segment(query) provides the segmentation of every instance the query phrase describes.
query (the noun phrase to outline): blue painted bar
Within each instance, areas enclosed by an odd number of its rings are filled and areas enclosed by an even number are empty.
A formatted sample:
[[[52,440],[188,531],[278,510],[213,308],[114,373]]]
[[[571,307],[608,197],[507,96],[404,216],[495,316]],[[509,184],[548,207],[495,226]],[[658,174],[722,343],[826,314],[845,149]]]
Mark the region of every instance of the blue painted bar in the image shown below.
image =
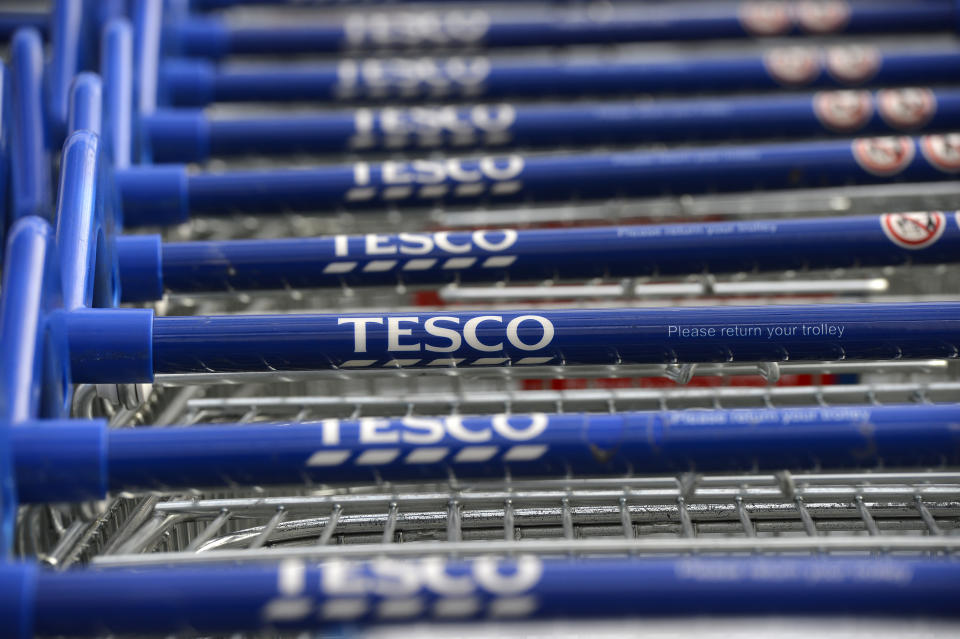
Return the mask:
[[[109,429],[103,420],[48,420],[13,430],[11,439],[19,498],[24,503],[103,499],[108,491],[153,490],[165,491],[237,485],[301,484],[305,479],[320,484],[433,479],[442,481],[452,471],[460,478],[556,476],[561,473],[606,476],[687,472],[744,472],[754,470],[864,469],[953,464],[960,462],[960,432],[954,427],[960,417],[960,405],[904,405],[639,412],[608,414],[520,414],[481,416],[329,419],[314,423],[198,426],[145,429]]]
[[[759,7],[754,3],[676,3],[644,6],[614,5],[604,12],[589,12],[584,9],[498,12],[469,7],[447,10],[364,11],[351,13],[338,19],[305,19],[306,24],[231,24],[229,18],[210,16],[179,19],[168,26],[164,34],[172,50],[187,57],[223,57],[236,54],[277,54],[322,53],[431,48],[549,46],[654,41],[680,41],[779,35],[855,34],[950,31],[953,26],[955,11],[953,0],[929,0],[925,2],[836,2],[819,11],[805,4]]]
[[[881,90],[874,95],[866,91],[821,92],[814,95],[759,96],[687,100],[668,100],[645,103],[631,101],[582,104],[517,105],[508,103],[447,106],[390,107],[307,115],[292,114],[238,117],[213,117],[194,109],[163,109],[143,119],[143,128],[155,162],[202,162],[209,158],[249,154],[333,153],[416,149],[482,147],[542,147],[792,137],[798,138],[842,134],[886,134],[905,131],[960,129],[960,90],[911,88]]]
[[[253,170],[195,174],[182,165],[136,166],[116,174],[126,222],[131,225],[179,223],[193,214],[230,214],[238,212],[332,211],[338,207],[368,207],[388,204],[426,206],[439,202],[449,203],[539,201],[661,195],[882,183],[899,180],[925,181],[954,179],[960,167],[960,135],[954,133],[913,138],[907,136],[639,152],[625,152],[529,156],[508,153],[480,157],[397,161],[302,169]]]
[[[331,623],[396,621],[393,609],[409,610],[404,619],[468,620],[502,616],[507,608],[515,619],[567,617],[763,614],[957,617],[960,591],[960,563],[946,559],[792,558],[542,559],[528,554],[512,558],[382,560],[367,563],[301,562],[224,567],[156,567],[56,572],[3,568],[3,577],[27,589],[33,606],[15,617],[31,616],[37,635],[163,632],[227,633],[253,630],[332,629]],[[475,606],[454,605],[467,597]]]
[[[382,234],[265,240],[197,241],[159,244],[159,260],[150,238],[126,237],[118,239],[121,275],[137,282],[123,288],[125,298],[152,292],[154,300],[165,290],[179,294],[217,291],[380,285],[393,285],[399,281],[414,284],[540,280],[551,278],[580,278],[764,271],[789,269],[948,263],[960,261],[960,222],[955,211],[870,216],[561,229]],[[136,243],[137,247],[125,251],[127,243]]]
[[[159,70],[161,93],[171,105],[200,106],[214,102],[254,101],[259,102],[287,101],[390,100],[529,97],[721,92],[811,87],[824,88],[907,85],[911,86],[957,82],[960,53],[956,48],[898,50],[883,52],[871,46],[841,46],[827,48],[793,47],[770,49],[761,55],[683,56],[654,61],[578,59],[555,61],[500,61],[481,56],[441,58],[395,58],[345,59],[335,63],[290,63],[280,66],[264,63],[232,63],[219,66],[207,60],[171,59],[164,62]]]
[[[418,313],[260,316],[255,315],[155,317],[153,321],[153,368],[156,373],[216,372],[417,367],[551,364],[586,364],[871,359],[956,358],[960,341],[960,303],[741,307],[696,307],[632,309],[455,312],[447,311]],[[113,353],[110,333],[98,335],[93,327],[71,327],[70,336],[74,377],[81,379],[93,353]],[[97,364],[108,367],[110,358],[96,357]],[[88,354],[82,359],[76,351],[82,347]]]

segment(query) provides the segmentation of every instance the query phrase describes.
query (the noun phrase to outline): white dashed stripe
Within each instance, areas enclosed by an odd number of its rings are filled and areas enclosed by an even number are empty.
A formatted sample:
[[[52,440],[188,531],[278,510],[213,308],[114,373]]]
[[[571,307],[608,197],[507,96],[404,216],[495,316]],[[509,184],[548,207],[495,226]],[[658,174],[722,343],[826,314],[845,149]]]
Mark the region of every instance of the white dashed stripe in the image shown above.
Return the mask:
[[[355,136],[350,139],[349,144],[352,148],[368,148],[373,147],[376,143],[375,138],[368,136]]]
[[[454,269],[467,268],[473,265],[478,259],[474,257],[459,257],[455,258],[451,258],[446,260],[441,268],[444,269]]]
[[[298,597],[289,599],[277,598],[267,603],[262,613],[264,618],[271,621],[286,621],[302,619],[308,615],[313,608],[314,604],[313,599],[306,597]]]
[[[351,452],[346,450],[324,450],[314,452],[305,464],[309,467],[332,466],[340,465],[345,462],[350,456]]]
[[[480,195],[484,192],[485,184],[481,183],[474,183],[472,184],[462,184],[457,186],[454,190],[454,195],[460,197],[467,197]]]
[[[401,148],[407,145],[407,140],[406,136],[386,136],[384,139],[384,145],[388,148]]]
[[[351,368],[360,367],[366,367],[371,366],[377,362],[377,360],[349,360],[342,363],[341,367]]]
[[[507,461],[523,461],[537,459],[545,454],[549,448],[545,445],[517,445],[512,447],[504,454],[503,459]]]
[[[426,365],[431,366],[455,366],[459,364],[464,361],[464,358],[443,358],[433,360]]]
[[[522,182],[514,180],[492,184],[491,193],[494,195],[504,195],[516,193],[522,189]]]
[[[527,616],[537,608],[537,599],[532,596],[521,596],[519,597],[506,597],[494,599],[490,604],[489,609],[489,615],[496,618],[511,617],[523,617]]]
[[[365,272],[382,272],[391,270],[398,264],[398,260],[374,260],[367,263],[362,270]]]
[[[323,272],[327,274],[334,273],[344,273],[352,271],[357,266],[358,262],[333,262],[325,265]]]
[[[423,602],[420,598],[415,597],[411,598],[388,599],[381,601],[377,608],[378,616],[387,619],[395,619],[411,617],[420,613],[424,606]]]
[[[372,199],[376,194],[376,189],[372,187],[364,187],[362,188],[352,188],[348,190],[345,196],[346,200],[351,201],[359,201]]]
[[[474,145],[477,140],[475,135],[472,133],[456,133],[451,136],[451,145],[456,146]]]
[[[474,361],[469,365],[499,365],[508,362],[509,358],[504,357],[496,358],[490,357],[492,358],[480,358]]]
[[[443,140],[442,136],[434,134],[427,134],[421,133],[416,139],[416,145],[423,147],[431,147],[440,146]]]
[[[516,262],[517,256],[513,255],[506,255],[504,256],[495,256],[487,258],[482,264],[482,267],[488,268],[506,267]]]
[[[370,465],[387,464],[392,462],[401,454],[399,449],[392,448],[390,449],[369,449],[363,452],[355,461],[355,465]]]
[[[445,598],[437,600],[434,606],[434,616],[441,618],[453,618],[470,616],[475,614],[480,609],[480,601],[475,597],[457,597],[453,598]]]
[[[444,196],[448,191],[448,187],[445,185],[430,185],[419,188],[418,197],[423,198],[435,198]]]
[[[367,603],[365,599],[356,599],[336,598],[324,602],[322,611],[323,619],[344,620],[354,619],[366,613]]]
[[[395,359],[388,361],[385,365],[385,367],[399,367],[412,366],[421,361],[418,357],[415,359]]]
[[[413,193],[413,188],[409,186],[395,186],[391,187],[388,187],[383,191],[382,196],[383,199],[401,199],[409,197]]]
[[[495,446],[467,446],[459,451],[454,458],[454,462],[481,462],[489,460],[497,454],[499,448]]]
[[[449,454],[449,448],[445,447],[426,447],[416,449],[410,452],[403,461],[408,464],[427,463],[433,463],[441,460]]]
[[[552,361],[555,357],[528,357],[522,358],[514,364],[521,365],[531,365],[544,364]]]
[[[438,261],[437,259],[423,258],[425,259],[412,259],[405,263],[402,269],[408,271],[427,270],[433,267]]]

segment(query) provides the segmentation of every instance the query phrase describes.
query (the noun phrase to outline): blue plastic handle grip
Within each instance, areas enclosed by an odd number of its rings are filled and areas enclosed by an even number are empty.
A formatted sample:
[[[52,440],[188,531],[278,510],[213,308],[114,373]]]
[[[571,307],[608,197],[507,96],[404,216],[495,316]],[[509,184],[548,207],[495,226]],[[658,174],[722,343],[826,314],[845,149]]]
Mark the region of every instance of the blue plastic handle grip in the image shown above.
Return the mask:
[[[133,39],[132,27],[126,19],[115,18],[110,20],[104,28],[101,46],[101,72],[104,88],[103,113],[103,126],[104,148],[114,169],[123,169],[130,166],[133,149],[133,63]]]
[[[821,92],[815,95],[738,97],[715,99],[673,100],[650,103],[618,102],[586,104],[435,106],[395,107],[301,116],[211,117],[199,110],[166,109],[144,118],[143,126],[154,162],[194,162],[213,157],[246,154],[275,154],[379,151],[412,148],[461,148],[471,146],[504,147],[510,145],[525,147],[611,143],[673,142],[740,138],[809,137],[831,134],[875,134],[922,130],[948,130],[960,128],[960,90],[913,88],[881,91],[875,96],[866,91]]]
[[[604,475],[688,472],[730,472],[760,469],[859,469],[956,464],[960,459],[960,434],[955,427],[960,414],[959,405],[907,405],[643,412],[608,414],[525,414],[475,417],[407,417],[400,419],[327,420],[310,424],[213,426],[125,430],[107,429],[103,422],[43,422],[14,430],[12,438],[19,495],[22,502],[61,501],[104,498],[106,490],[171,490],[232,485],[299,484],[305,479],[322,484],[382,480],[445,479],[452,470],[459,478],[554,476],[566,473]]]
[[[194,214],[223,214],[236,212],[307,211],[330,210],[340,206],[427,205],[440,201],[450,202],[538,200],[677,194],[889,182],[893,180],[925,181],[953,179],[960,168],[960,134],[917,137],[894,137],[768,145],[683,149],[654,152],[629,152],[525,157],[515,154],[468,159],[428,159],[374,163],[361,162],[348,166],[301,169],[188,174],[184,166],[170,165],[131,168],[118,173],[117,180],[127,224],[175,224]]]
[[[947,405],[630,412],[613,414],[524,414],[475,417],[407,417],[400,419],[327,420],[307,424],[227,425],[128,430],[108,429],[103,421],[42,421],[13,431],[11,439],[19,499],[26,503],[103,499],[108,490],[166,490],[233,485],[297,484],[307,479],[321,484],[382,480],[444,479],[452,469],[459,478],[518,476],[546,476],[570,472],[595,475],[823,468],[848,469],[955,464],[960,460],[960,435],[955,428],[960,406]]]
[[[601,17],[590,16],[584,9],[561,11],[535,11],[504,16],[480,9],[410,11],[383,13],[367,11],[349,14],[341,20],[314,20],[304,25],[277,25],[237,26],[221,18],[208,17],[178,20],[167,27],[165,35],[174,51],[188,57],[221,57],[233,54],[331,53],[344,51],[415,48],[551,46],[649,41],[742,38],[758,35],[850,34],[892,32],[940,31],[953,29],[954,7],[953,0],[937,0],[925,2],[835,3],[833,12],[814,12],[803,6],[795,9],[785,4],[764,10],[748,3],[736,4],[628,7],[616,6]]]
[[[685,274],[815,268],[956,262],[960,257],[960,224],[955,213],[934,212],[799,220],[771,220],[539,230],[479,230],[471,232],[404,233],[267,240],[205,241],[161,244],[159,263],[144,238],[119,238],[120,277],[137,283],[123,286],[125,298],[142,299],[145,291],[157,295],[164,289],[175,293],[338,286],[391,285],[401,281],[414,284],[433,284],[453,281],[478,282]],[[138,247],[125,251],[125,245],[133,241]]]
[[[160,82],[171,105],[196,106],[220,101],[371,100],[456,97],[463,98],[541,97],[555,95],[675,93],[780,89],[784,88],[916,85],[956,82],[960,57],[957,49],[932,49],[882,52],[870,46],[853,47],[772,49],[762,55],[740,56],[679,57],[660,61],[600,61],[577,58],[560,62],[503,62],[482,57],[342,60],[338,63],[274,66],[267,64],[233,64],[220,67],[204,60],[176,59],[166,61],[160,68]]]
[[[34,117],[40,117],[40,113],[46,113],[52,147],[60,146],[68,131],[67,124],[70,90],[74,77],[83,67],[86,43],[84,41],[84,3],[80,0],[54,0],[51,15],[51,41],[52,52],[47,81],[47,111],[37,112]]]
[[[583,364],[873,359],[956,357],[960,336],[960,303],[741,307],[689,307],[685,308],[459,312],[453,311],[380,314],[155,317],[153,321],[153,366],[156,373],[310,370],[336,368],[418,367],[551,364]],[[81,379],[86,364],[78,355],[81,349],[103,366],[109,366],[112,336],[91,326],[70,330],[74,377]]]
[[[16,611],[15,621],[29,614],[38,635],[92,635],[104,633],[226,633],[262,629],[275,631],[326,628],[345,621],[367,623],[417,619],[458,620],[511,617],[517,619],[563,617],[765,614],[829,614],[957,617],[960,591],[960,562],[939,559],[791,558],[543,559],[529,554],[507,559],[482,558],[463,561],[438,558],[411,560],[384,559],[367,563],[326,562],[318,564],[296,561],[228,567],[158,567],[52,572],[10,567],[0,574],[9,581],[19,580],[29,592],[27,612]]]
[[[44,125],[43,88],[43,50],[39,33],[31,29],[22,29],[15,34],[11,47],[12,89],[11,182],[13,220],[30,215],[35,215],[48,220],[52,218],[50,161]]]

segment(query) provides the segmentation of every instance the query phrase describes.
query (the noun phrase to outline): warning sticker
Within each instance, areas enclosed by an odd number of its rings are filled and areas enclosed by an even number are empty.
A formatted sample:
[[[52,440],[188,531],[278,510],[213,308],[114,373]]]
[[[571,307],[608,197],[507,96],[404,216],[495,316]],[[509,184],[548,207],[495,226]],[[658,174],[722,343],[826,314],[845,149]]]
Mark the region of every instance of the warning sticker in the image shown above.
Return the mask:
[[[920,147],[925,158],[936,168],[944,172],[951,173],[960,172],[960,133],[922,136],[920,140]]]
[[[881,225],[885,234],[895,244],[906,249],[920,249],[928,247],[938,240],[943,233],[946,225],[946,216],[941,212],[910,212],[906,213],[894,213],[881,216]]]
[[[868,173],[882,177],[889,177],[903,171],[913,160],[916,150],[913,145],[913,139],[901,135],[900,137],[866,138],[858,138],[852,142],[853,156],[862,169]]]
[[[816,93],[814,97],[813,104],[815,115],[824,127],[833,131],[842,132],[852,132],[860,129],[869,121],[873,113],[873,103],[871,94],[866,91],[833,91]]]
[[[800,47],[789,47],[770,50],[764,56],[764,64],[771,77],[778,83],[788,86],[798,86],[807,84],[814,80],[820,73],[820,63],[818,53],[815,49]]]
[[[936,100],[932,91],[925,88],[901,88],[880,90],[877,94],[877,102],[879,114],[886,124],[894,128],[906,130],[915,129],[926,125],[932,118],[936,110]]]
[[[849,5],[844,0],[806,0],[798,3],[795,10],[797,22],[801,29],[809,33],[820,34],[833,33],[841,30],[846,27],[850,19],[851,11]]]
[[[758,1],[744,2],[739,6],[738,14],[741,25],[746,32],[752,35],[759,36],[781,35],[786,33],[792,28],[792,21],[788,5],[784,1]]]
[[[838,82],[855,85],[863,83],[873,78],[879,70],[882,61],[882,57],[878,49],[869,46],[851,45],[853,46],[833,47],[826,52],[826,66],[828,74]]]

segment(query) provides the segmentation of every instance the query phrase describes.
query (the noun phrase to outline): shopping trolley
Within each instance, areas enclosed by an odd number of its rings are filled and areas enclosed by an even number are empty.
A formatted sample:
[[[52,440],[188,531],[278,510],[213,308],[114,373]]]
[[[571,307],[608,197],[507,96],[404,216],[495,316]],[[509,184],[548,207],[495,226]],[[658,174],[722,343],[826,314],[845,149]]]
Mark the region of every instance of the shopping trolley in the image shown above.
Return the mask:
[[[51,570],[19,565],[1,574],[32,600],[36,630],[45,633],[244,631],[314,627],[319,623],[385,620],[523,618],[576,613],[601,615],[765,612],[955,614],[956,563],[936,557],[956,550],[955,326],[950,304],[860,305],[702,309],[702,296],[804,294],[804,281],[841,297],[831,301],[910,295],[946,300],[949,270],[903,262],[940,262],[954,240],[953,214],[915,213],[849,221],[812,221],[853,245],[848,270],[865,275],[866,288],[847,287],[834,272],[795,275],[752,290],[755,280],[734,278],[725,294],[714,282],[683,294],[675,312],[601,312],[613,334],[601,338],[603,323],[575,320],[584,312],[536,307],[493,311],[422,307],[397,312],[417,282],[403,280],[361,313],[355,292],[384,282],[360,264],[353,279],[337,278],[339,300],[321,317],[288,314],[315,302],[280,276],[279,296],[255,301],[263,310],[288,310],[263,328],[271,358],[254,357],[251,335],[223,331],[238,325],[243,332],[265,320],[254,317],[158,317],[95,300],[89,282],[109,282],[105,254],[88,235],[99,223],[110,237],[97,138],[83,130],[71,136],[61,160],[58,220],[95,250],[73,251],[64,278],[70,310],[61,310],[51,230],[35,219],[20,223],[13,232],[4,288],[4,330],[28,330],[15,342],[32,350],[3,371],[28,370],[29,376],[3,386],[33,425],[20,425],[7,432],[21,500],[83,500],[104,495],[105,483],[117,495],[101,507],[25,507],[17,529],[17,545],[24,554],[38,554]],[[329,249],[461,245],[476,236],[421,234],[327,239]],[[227,297],[172,297],[159,307],[186,315],[248,305],[230,286],[202,284],[200,290],[228,288]],[[436,367],[391,352],[391,344],[451,347],[455,325],[464,349],[474,341],[487,349],[468,353],[466,366],[457,348],[437,355]],[[707,343],[670,354],[621,324],[648,320],[655,329]],[[735,386],[759,378],[858,375],[858,382],[823,386]],[[908,553],[912,558],[736,558],[737,553]],[[311,342],[282,345],[284,334],[324,337],[333,321],[344,333],[333,340],[335,360],[310,350]],[[616,306],[645,292],[637,286],[599,291],[587,281],[592,306],[605,295]],[[547,321],[561,343],[551,360],[520,363],[547,336]],[[271,231],[269,223],[233,230],[238,218],[211,221],[208,233],[237,235]],[[87,379],[74,398],[76,416],[92,419],[71,424],[59,381]],[[727,379],[726,386],[697,385],[666,390],[643,386],[664,376],[681,381]],[[133,341],[106,350],[88,339],[117,340],[117,326],[134,318]],[[753,329],[798,327],[800,335],[753,340]],[[708,265],[724,271],[731,244],[698,244],[720,255]],[[786,267],[804,252],[800,240],[795,254],[771,256],[765,269]],[[183,428],[107,430],[111,425],[180,424]],[[129,382],[153,379],[160,387],[149,398]],[[480,233],[480,247],[512,237],[509,232]],[[153,353],[172,367],[156,377],[147,357]],[[717,225],[686,227],[690,245]],[[564,234],[518,231],[563,246]],[[344,366],[357,352],[362,329],[365,366]],[[142,339],[146,329],[167,333],[157,346]],[[767,222],[724,232],[773,232]],[[130,369],[103,361],[103,354],[125,356]],[[218,425],[245,422],[308,422],[303,425]],[[176,233],[203,234],[202,219]],[[82,561],[98,568],[56,572]],[[922,229],[919,249],[908,244],[915,228]],[[849,341],[838,352],[836,338],[841,326]],[[657,256],[646,267],[669,263],[669,255]],[[49,327],[49,333],[29,332],[31,323]],[[670,475],[651,475],[638,468],[658,468]],[[722,459],[716,455],[719,435],[725,439]],[[216,339],[239,350],[217,350]]]

